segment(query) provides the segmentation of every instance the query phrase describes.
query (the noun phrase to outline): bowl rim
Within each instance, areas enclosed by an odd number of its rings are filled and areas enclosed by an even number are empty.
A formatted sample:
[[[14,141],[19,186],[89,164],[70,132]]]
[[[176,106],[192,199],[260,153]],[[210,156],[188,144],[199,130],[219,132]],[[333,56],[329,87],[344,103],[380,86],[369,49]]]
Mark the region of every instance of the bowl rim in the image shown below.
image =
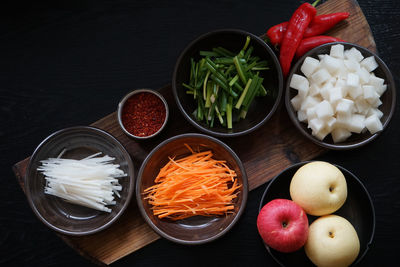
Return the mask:
[[[333,42],[318,46],[312,49],[298,59],[294,66],[292,67],[287,80],[285,88],[285,104],[287,112],[292,122],[301,133],[307,138],[316,144],[325,148],[333,150],[348,150],[358,148],[365,145],[369,143],[375,139],[386,129],[394,114],[396,105],[396,93],[395,82],[392,74],[390,70],[384,61],[374,52],[365,47],[353,43],[347,42]],[[305,58],[314,54],[318,50],[327,46],[337,45],[335,44],[349,45],[358,49],[365,53],[369,54],[372,56],[374,56],[378,64],[383,70],[387,75],[386,79],[387,84],[391,84],[390,88],[392,95],[391,104],[391,108],[387,118],[383,125],[383,130],[371,135],[364,140],[358,142],[353,144],[333,144],[322,141],[316,138],[302,127],[300,121],[298,121],[296,114],[293,109],[290,102],[290,90],[291,90],[289,81],[295,72],[299,69]]]
[[[358,177],[354,174],[345,168],[341,166],[336,164],[330,163],[338,168],[343,172],[349,175],[360,185],[362,189],[365,193],[369,201],[373,217],[372,226],[372,231],[371,236],[366,245],[366,249],[362,254],[358,255],[358,260],[352,263],[352,266],[358,264],[364,257],[368,251],[373,241],[375,233],[376,223],[376,214],[374,205],[371,196],[366,187]],[[264,205],[263,203],[265,198],[271,186],[280,176],[289,171],[293,169],[298,169],[308,163],[315,162],[321,160],[312,160],[310,161],[304,161],[293,164],[283,170],[279,173],[272,179],[269,181],[267,186],[262,195],[259,206],[258,212],[259,214]],[[286,266],[280,262],[274,255],[271,251],[271,249],[268,245],[263,242],[268,252],[275,261],[281,266]]]
[[[35,149],[29,160],[24,177],[24,188],[28,202],[35,215],[49,228],[63,234],[71,236],[82,236],[92,234],[104,230],[110,226],[118,219],[119,219],[127,208],[132,198],[134,192],[135,176],[135,168],[132,160],[129,154],[123,145],[113,136],[109,133],[96,127],[90,126],[73,126],[71,127],[65,128],[52,133],[43,140]],[[31,171],[33,162],[37,155],[49,141],[61,134],[71,132],[75,132],[77,131],[84,131],[102,135],[106,138],[115,143],[115,147],[121,149],[128,163],[128,173],[130,181],[126,201],[118,213],[107,222],[101,226],[88,231],[71,231],[60,228],[52,224],[38,211],[31,194],[29,184],[27,181],[30,171]]]
[[[186,133],[177,135],[165,140],[159,144],[147,155],[140,168],[137,176],[136,183],[136,191],[135,189],[137,204],[141,214],[144,219],[149,226],[158,234],[166,239],[179,244],[188,245],[198,245],[207,243],[215,240],[221,237],[230,231],[233,226],[237,223],[244,211],[247,203],[248,194],[249,188],[247,174],[243,164],[240,159],[234,151],[227,145],[221,141],[214,137],[203,134],[197,133]],[[140,190],[143,172],[145,167],[154,154],[167,143],[186,137],[190,137],[203,138],[210,140],[220,145],[225,149],[232,155],[241,171],[242,175],[242,185],[243,183],[242,192],[243,198],[241,204],[237,213],[235,214],[233,219],[226,228],[217,234],[211,237],[204,239],[194,241],[182,240],[178,238],[172,236],[166,233],[157,227],[150,219],[144,207],[142,199]]]
[[[118,124],[125,134],[132,138],[133,138],[137,140],[142,140],[149,139],[159,134],[165,127],[167,123],[169,116],[169,109],[168,104],[164,97],[158,91],[146,88],[142,88],[144,89],[136,89],[128,93],[123,97],[121,99],[118,104],[117,113]],[[166,112],[164,121],[160,129],[151,135],[147,136],[137,136],[129,132],[124,126],[122,122],[122,110],[127,100],[132,96],[139,93],[143,93],[144,92],[151,93],[157,96],[163,102]]]
[[[250,133],[261,127],[263,125],[270,119],[277,109],[281,101],[283,93],[283,75],[280,63],[275,53],[269,45],[265,42],[258,36],[247,31],[241,29],[227,28],[210,31],[202,34],[201,34],[189,43],[180,54],[175,64],[173,73],[172,82],[172,89],[175,101],[181,113],[186,119],[191,124],[196,128],[204,133],[218,137],[233,137],[245,135]],[[271,109],[267,115],[258,123],[252,127],[239,132],[228,133],[224,133],[216,132],[209,128],[204,127],[201,125],[188,114],[187,114],[182,105],[177,93],[177,85],[176,80],[179,67],[182,61],[185,54],[198,42],[213,35],[221,34],[222,33],[227,33],[238,34],[246,36],[247,35],[257,42],[267,50],[269,55],[271,56],[278,74],[278,92],[277,97]]]

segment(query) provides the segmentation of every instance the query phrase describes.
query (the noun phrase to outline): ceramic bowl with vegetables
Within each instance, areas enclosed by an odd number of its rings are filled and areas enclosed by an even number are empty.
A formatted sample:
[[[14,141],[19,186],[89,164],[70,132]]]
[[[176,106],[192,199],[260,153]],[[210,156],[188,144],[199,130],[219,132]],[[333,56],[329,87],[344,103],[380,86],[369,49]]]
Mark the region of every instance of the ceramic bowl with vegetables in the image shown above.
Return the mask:
[[[260,38],[250,33],[241,30],[230,29],[213,31],[202,35],[190,43],[180,55],[175,66],[172,82],[173,91],[178,107],[188,121],[197,128],[205,133],[220,137],[237,136],[249,133],[262,125],[272,116],[278,105],[282,94],[283,78],[278,59],[271,48]]]
[[[247,176],[243,165],[237,155],[227,145],[215,138],[201,134],[183,134],[168,139],[160,144],[150,152],[140,168],[136,185],[136,195],[138,206],[143,217],[153,230],[163,237],[174,242],[187,245],[203,244],[214,240],[224,235],[232,228],[242,215],[247,201],[248,187]]]
[[[367,49],[355,44],[338,42],[331,44],[324,44],[309,51],[295,64],[288,78],[285,95],[285,104],[290,117],[297,128],[308,138],[317,144],[330,149],[342,150],[355,148],[366,144],[375,139],[388,125],[393,114],[396,100],[396,91],[393,76],[384,62],[374,53]]]
[[[95,233],[108,227],[120,217],[128,205],[133,194],[135,180],[133,163],[127,151],[115,138],[106,132],[92,127],[72,127],[55,132],[44,140],[37,148],[30,159],[25,178],[25,190],[30,206],[39,219],[46,225],[57,232],[69,235],[80,236]]]

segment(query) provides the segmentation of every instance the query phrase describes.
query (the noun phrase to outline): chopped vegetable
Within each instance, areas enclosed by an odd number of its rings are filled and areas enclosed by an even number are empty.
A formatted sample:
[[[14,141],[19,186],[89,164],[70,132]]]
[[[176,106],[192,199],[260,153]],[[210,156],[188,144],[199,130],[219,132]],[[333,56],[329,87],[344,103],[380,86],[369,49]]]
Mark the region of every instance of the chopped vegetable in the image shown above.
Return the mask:
[[[152,206],[153,214],[159,218],[168,218],[172,220],[179,220],[198,215],[203,216],[213,216],[233,213],[234,207],[233,200],[238,196],[238,190],[241,186],[237,180],[235,171],[230,169],[224,160],[214,160],[212,151],[195,152],[192,148],[185,144],[192,154],[180,159],[169,158],[169,162],[161,169],[154,181],[156,184],[144,190],[145,197]]]
[[[263,80],[258,73],[269,69],[268,62],[252,55],[254,49],[250,44],[251,36],[247,36],[244,46],[237,54],[222,47],[213,48],[212,51],[200,51],[201,59],[197,62],[191,57],[191,66],[189,82],[182,84],[188,94],[192,95],[197,103],[197,109],[193,112],[193,116],[199,121],[203,121],[212,128],[214,124],[215,116],[222,126],[232,129],[234,121],[244,117],[239,114],[246,114],[249,107],[256,96],[267,96],[267,91],[262,84]],[[259,83],[253,83],[251,87],[249,81],[255,80],[255,76]],[[231,104],[228,102],[231,98]]]
[[[102,211],[111,212],[111,208],[105,206],[109,205],[115,205],[114,194],[120,197],[119,191],[123,190],[117,179],[128,175],[119,168],[119,165],[111,163],[115,158],[106,155],[102,157],[96,157],[102,152],[100,152],[80,160],[59,158],[51,158],[41,161],[42,165],[38,167],[38,171],[42,172],[45,177],[46,183],[44,190],[45,194],[54,195],[72,203]]]

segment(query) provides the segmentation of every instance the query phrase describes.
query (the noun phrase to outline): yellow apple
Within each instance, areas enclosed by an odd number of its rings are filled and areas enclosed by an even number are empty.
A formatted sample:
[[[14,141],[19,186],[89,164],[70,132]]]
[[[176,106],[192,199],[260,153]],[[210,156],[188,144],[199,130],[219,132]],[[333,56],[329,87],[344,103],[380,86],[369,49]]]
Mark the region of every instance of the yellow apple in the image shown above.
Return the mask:
[[[360,245],[357,233],[351,223],[341,216],[335,215],[327,215],[319,218],[312,223],[309,228],[309,233],[307,241],[305,245],[305,252],[309,259],[316,265],[320,267],[336,267],[349,266],[357,258],[360,249]]]
[[[299,168],[293,177],[290,184],[290,195],[293,201],[300,205],[308,214],[316,216],[326,215],[334,212],[340,208],[344,203],[347,197],[347,185],[346,180],[342,172],[335,166],[329,163],[320,161],[316,161],[314,162],[308,163]]]

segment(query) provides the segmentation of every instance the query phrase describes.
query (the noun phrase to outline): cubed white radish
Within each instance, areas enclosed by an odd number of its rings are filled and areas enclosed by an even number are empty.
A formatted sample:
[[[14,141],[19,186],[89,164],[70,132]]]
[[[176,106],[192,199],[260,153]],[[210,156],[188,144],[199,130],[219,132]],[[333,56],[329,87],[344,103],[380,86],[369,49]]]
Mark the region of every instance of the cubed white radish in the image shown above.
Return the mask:
[[[351,122],[351,117],[352,117],[351,113],[350,115],[337,114],[336,117],[335,127],[337,128],[341,128],[348,129]]]
[[[325,128],[322,129],[318,132],[316,132],[312,131],[312,135],[316,137],[317,138],[322,141],[329,133],[329,130]]]
[[[297,113],[297,117],[300,122],[306,122],[307,120],[307,118],[306,111],[303,110],[299,110]]]
[[[325,128],[330,132],[335,128],[336,120],[336,118],[335,117],[331,117],[325,120]]]
[[[319,60],[316,59],[311,57],[306,57],[300,69],[302,72],[306,77],[310,77],[316,70],[319,66],[320,64]]]
[[[291,79],[290,83],[290,87],[294,89],[298,90],[301,97],[305,97],[306,96],[309,89],[309,82],[306,77],[296,74],[294,74]]]
[[[319,60],[321,60],[328,54],[320,54],[322,55],[318,55]]]
[[[331,78],[331,76],[327,70],[325,69],[320,69],[314,73],[311,77],[314,82],[318,85],[320,85],[325,82]]]
[[[344,46],[341,44],[338,44],[331,46],[330,52],[330,56],[337,58],[341,58],[340,59],[344,58]]]
[[[371,103],[371,106],[374,108],[378,108],[381,104],[382,106],[382,101],[378,98],[375,102]]]
[[[326,82],[321,88],[320,91],[320,95],[321,95],[323,99],[328,100],[329,100],[329,92],[333,87],[333,86],[330,82]]]
[[[383,84],[380,88],[375,88],[378,95],[380,96],[384,95],[383,94],[387,89],[387,84]]]
[[[313,82],[310,86],[308,93],[308,95],[313,96],[318,96],[316,95],[320,94],[320,90],[321,90],[319,86],[314,83]]]
[[[362,131],[365,126],[365,116],[360,114],[353,114],[351,117],[350,124],[349,122],[348,129],[350,132],[359,133]]]
[[[356,72],[360,79],[360,83],[363,84],[365,84],[369,82],[370,74],[363,66],[362,68],[361,68],[357,71]]]
[[[343,98],[343,99],[340,100],[336,106],[336,108],[335,110],[337,114],[344,116],[349,116],[352,112],[354,106],[354,102],[351,100]]]
[[[351,132],[343,128],[335,128],[331,133],[334,143],[337,143],[342,142],[346,140],[351,136]]]
[[[384,79],[377,77],[376,76],[371,74],[368,82],[369,85],[373,85],[376,89],[378,94],[379,94],[379,91],[377,90],[381,90],[381,86],[382,87],[384,83]]]
[[[375,134],[377,132],[382,130],[383,128],[382,124],[380,120],[376,114],[373,114],[365,119],[365,126],[371,134]]]
[[[365,115],[367,114],[369,110],[371,105],[366,101],[362,95],[361,95],[354,101],[357,113],[359,113],[363,115]]]
[[[368,72],[372,72],[373,71],[378,67],[378,63],[376,61],[374,56],[371,56],[366,58],[361,61],[360,65],[365,68]]]
[[[320,103],[321,102],[318,98],[310,96],[308,96],[302,101],[301,105],[300,110],[305,110],[311,107],[313,107]]]
[[[306,112],[307,118],[309,122],[312,119],[317,118],[316,109],[315,107],[311,107],[307,109]]]
[[[341,88],[335,87],[331,87],[333,88],[329,89],[329,102],[330,102],[332,106],[336,106],[336,105],[340,99],[341,100],[343,97]]]
[[[360,68],[360,64],[358,62],[353,59],[347,59],[343,61],[345,67],[348,72],[357,72]]]
[[[344,51],[344,54],[345,58],[349,59],[353,59],[357,61],[358,62],[362,62],[360,61],[364,58],[360,51],[354,47],[351,48],[351,49]]]
[[[321,130],[323,129],[324,125],[324,121],[321,119],[315,118],[310,120],[309,120],[308,124],[308,128],[311,128],[312,131],[316,133],[317,133]]]
[[[381,119],[383,115],[383,112],[376,108],[370,108],[367,115],[368,117],[375,114],[379,119]]]
[[[355,88],[360,86],[359,80],[359,76],[353,73],[348,73],[347,77],[346,84],[348,87],[352,87]]]
[[[334,114],[332,106],[327,100],[323,100],[323,101],[316,105],[316,111],[317,117],[320,119],[324,119],[333,116]]]
[[[369,103],[375,103],[375,101],[379,98],[379,94],[376,91],[375,87],[370,85],[364,85],[363,87],[362,85],[363,91],[363,96],[365,100]]]
[[[326,55],[321,61],[321,68],[323,68],[327,69],[330,74],[332,75],[338,72],[341,66],[341,61],[338,59],[328,55]]]
[[[348,94],[352,99],[356,99],[357,98],[361,95],[363,94],[363,90],[361,86],[357,86],[359,87],[347,87],[348,93]]]
[[[301,96],[298,93],[296,96],[291,99],[291,103],[293,107],[296,111],[300,110],[301,105],[303,100]]]

